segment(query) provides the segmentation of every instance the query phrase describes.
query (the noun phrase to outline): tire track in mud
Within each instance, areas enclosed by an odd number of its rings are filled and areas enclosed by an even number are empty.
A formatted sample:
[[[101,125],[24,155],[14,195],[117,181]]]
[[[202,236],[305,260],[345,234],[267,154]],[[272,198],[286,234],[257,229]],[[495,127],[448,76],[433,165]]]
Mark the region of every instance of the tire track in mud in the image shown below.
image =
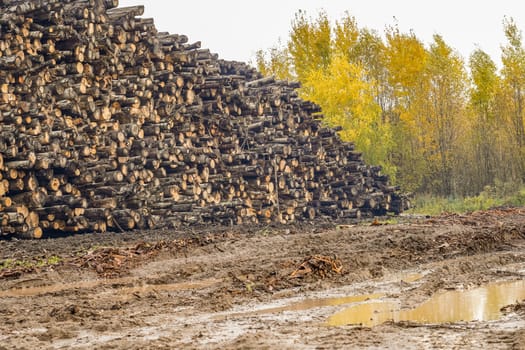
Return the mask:
[[[450,289],[473,288],[491,282],[523,279],[525,272],[525,242],[523,238],[525,213],[510,212],[439,219],[435,222],[418,221],[384,226],[341,226],[330,229],[296,228],[253,229],[247,233],[222,231],[213,235],[208,231],[182,248],[159,245],[156,253],[133,260],[115,278],[102,278],[93,266],[64,264],[23,274],[10,279],[0,279],[0,343],[7,348],[99,348],[132,349],[155,348],[221,349],[281,347],[287,349],[376,348],[401,347],[409,349],[432,348],[519,348],[525,334],[518,329],[525,327],[525,313],[510,308],[501,320],[433,326],[401,323],[388,323],[372,328],[350,326],[326,327],[327,318],[347,305],[320,305],[315,302],[325,298],[381,293],[408,308],[423,302],[436,292]],[[38,250],[29,242],[0,242],[0,256],[42,257],[59,252],[66,259],[76,259],[78,250],[84,251],[96,244],[96,237],[84,237],[80,243],[67,248],[68,239],[58,242],[40,242]],[[290,278],[290,274],[308,257],[316,254],[337,257],[343,264],[343,273],[323,276],[311,273],[298,278]],[[185,238],[181,231],[173,238],[166,232],[146,240],[144,233],[99,241],[109,253],[117,255],[145,241],[152,247],[159,242]],[[294,310],[289,307],[314,299],[313,307]]]
[[[63,292],[77,289],[92,289],[103,286],[110,286],[115,289],[115,285],[134,285],[130,287],[118,287],[119,293],[124,294],[132,294],[140,292],[161,291],[177,291],[191,289],[199,289],[209,287],[223,281],[219,279],[212,279],[166,284],[141,284],[137,278],[126,277],[128,278],[117,278],[102,280],[96,280],[49,285],[41,287],[18,288],[0,291],[0,298],[32,297],[46,294]]]

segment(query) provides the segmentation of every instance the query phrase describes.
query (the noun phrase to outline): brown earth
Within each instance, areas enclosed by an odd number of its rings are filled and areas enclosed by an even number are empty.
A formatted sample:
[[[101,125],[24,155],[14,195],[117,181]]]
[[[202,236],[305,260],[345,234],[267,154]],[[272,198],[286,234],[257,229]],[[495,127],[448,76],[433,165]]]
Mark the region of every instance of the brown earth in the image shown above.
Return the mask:
[[[525,349],[525,309],[523,299],[502,308],[502,316],[497,320],[431,324],[392,321],[373,327],[358,325],[329,326],[329,317],[351,305],[369,303],[366,296],[397,302],[402,309],[409,309],[446,290],[471,290],[487,283],[522,280],[525,273],[525,207],[459,215],[444,215],[434,218],[399,218],[395,224],[378,222],[347,225],[330,223],[277,227],[196,228],[184,231],[155,231],[120,234],[90,234],[33,241],[0,240],[0,349],[275,349],[322,349],[345,348],[381,349],[473,349]],[[332,302],[334,297],[364,296],[364,301],[347,301]]]

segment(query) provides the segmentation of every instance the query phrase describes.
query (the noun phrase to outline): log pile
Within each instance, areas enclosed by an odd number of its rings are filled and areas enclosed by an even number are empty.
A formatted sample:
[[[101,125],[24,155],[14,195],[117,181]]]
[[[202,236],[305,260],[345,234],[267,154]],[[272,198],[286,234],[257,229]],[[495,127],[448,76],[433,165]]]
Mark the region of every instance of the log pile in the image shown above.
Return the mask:
[[[317,106],[298,97],[295,84],[262,77],[257,71],[243,63],[220,60],[197,42],[189,44],[186,36],[156,31],[153,19],[141,18],[143,6],[118,7],[118,0],[3,0],[0,5],[0,234],[39,238],[45,232],[121,231],[148,228],[163,228],[199,223],[234,224],[264,222],[290,222],[322,216],[352,218],[401,212],[406,203],[376,167],[366,166],[351,143],[341,142],[335,130],[323,126],[313,115],[320,110]]]

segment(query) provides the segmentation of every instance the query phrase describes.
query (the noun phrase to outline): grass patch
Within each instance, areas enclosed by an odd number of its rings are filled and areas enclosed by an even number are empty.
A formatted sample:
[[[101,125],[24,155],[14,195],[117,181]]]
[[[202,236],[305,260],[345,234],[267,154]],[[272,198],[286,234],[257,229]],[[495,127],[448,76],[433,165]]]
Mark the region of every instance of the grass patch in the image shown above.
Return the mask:
[[[50,256],[52,257],[42,259],[32,260],[27,260],[7,259],[0,262],[0,270],[19,268],[29,268],[44,267],[59,264],[63,259],[58,256]]]
[[[485,210],[496,207],[509,206],[525,206],[525,186],[521,185],[516,185],[508,183],[497,183],[493,186],[486,186],[484,190],[479,194],[475,196],[461,197],[442,197],[425,194],[415,196],[412,202],[413,207],[407,212],[413,214],[434,215],[438,215],[445,212],[458,213],[463,213],[481,210]]]

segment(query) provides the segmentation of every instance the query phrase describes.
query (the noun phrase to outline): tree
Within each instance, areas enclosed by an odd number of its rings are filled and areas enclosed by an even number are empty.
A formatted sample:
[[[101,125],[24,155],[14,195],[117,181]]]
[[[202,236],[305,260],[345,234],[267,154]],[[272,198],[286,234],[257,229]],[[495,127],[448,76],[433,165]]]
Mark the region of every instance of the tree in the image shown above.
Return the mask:
[[[445,42],[440,35],[434,35],[434,42],[430,45],[429,56],[425,71],[429,81],[428,88],[428,94],[422,104],[426,110],[425,116],[421,116],[421,133],[425,148],[425,157],[430,164],[429,171],[434,172],[425,186],[436,187],[443,195],[451,195],[456,193],[454,168],[458,165],[455,161],[457,153],[457,141],[463,130],[461,121],[465,114],[466,86],[467,77],[462,58],[449,46]]]
[[[508,117],[511,122],[514,136],[514,143],[518,150],[519,155],[518,159],[519,173],[522,174],[525,169],[525,138],[524,115],[525,75],[525,51],[522,44],[522,34],[512,18],[504,18],[504,32],[507,39],[507,44],[502,47],[502,59],[503,67],[502,71],[504,88],[506,91],[509,104]]]
[[[304,11],[299,11],[295,16],[290,34],[290,38],[288,44],[288,50],[291,57],[295,74],[300,82],[304,81],[309,72],[326,68],[330,65],[332,49],[331,42],[331,28],[329,20],[325,12],[320,12],[316,20],[309,19]]]
[[[396,101],[397,118],[403,119],[410,124],[413,122],[409,112],[412,106],[414,100],[423,87],[424,81],[424,71],[427,63],[428,53],[423,44],[415,35],[413,32],[407,33],[401,33],[397,27],[389,27],[386,32],[387,46],[386,44],[385,59],[389,75],[389,83],[393,90]]]
[[[497,118],[496,99],[500,83],[496,65],[489,55],[480,49],[476,49],[471,55],[469,61],[472,82],[472,86],[470,90],[470,106],[473,112],[474,119],[472,125],[472,135],[471,139],[474,156],[471,162],[476,171],[472,176],[472,190],[477,192],[482,190],[485,186],[493,183],[495,179],[497,168],[506,165],[497,163],[497,143],[501,141],[505,142],[507,140],[502,140],[498,131],[498,124],[502,122],[501,118]]]
[[[282,80],[292,80],[294,79],[291,60],[289,54],[288,49],[279,42],[276,46],[270,48],[267,55],[263,50],[259,50],[256,52],[255,61],[257,69],[265,76],[273,76],[277,79]]]
[[[325,123],[344,127],[341,133],[343,139],[354,142],[368,162],[383,165],[385,169],[405,191],[424,192],[441,195],[472,194],[497,181],[521,181],[525,168],[525,52],[522,42],[522,35],[512,19],[504,18],[504,30],[507,42],[502,48],[503,70],[499,73],[495,64],[485,52],[477,50],[469,57],[470,78],[467,73],[463,59],[440,35],[435,35],[428,47],[411,31],[403,34],[396,25],[386,28],[384,39],[375,31],[359,27],[354,17],[347,13],[332,26],[325,12],[312,19],[302,11],[296,14],[288,42],[272,49],[265,55],[261,50],[256,57],[261,72],[285,79],[295,77],[302,83],[301,96],[322,106]]]
[[[391,122],[394,114],[394,101],[393,90],[388,81],[389,77],[386,58],[386,47],[378,33],[366,28],[360,29],[358,40],[353,49],[353,55],[352,60],[362,65],[366,72],[365,80],[373,84],[375,88],[374,95],[376,102],[381,108],[382,123],[387,123]]]
[[[333,50],[337,52],[345,57],[350,61],[355,62],[355,48],[358,43],[359,38],[360,34],[360,30],[354,17],[349,14],[349,12],[346,12],[344,17],[340,21],[336,21],[334,31]]]
[[[365,79],[366,73],[361,65],[352,63],[342,54],[334,54],[331,64],[325,69],[319,69],[311,71],[303,82],[302,96],[320,105],[323,111],[325,122],[330,126],[342,126],[341,136],[343,140],[354,142],[357,149],[364,153],[365,160],[373,164],[381,165],[386,173],[392,176],[395,175],[395,169],[387,160],[393,144],[391,131],[388,125],[382,123],[380,109],[374,99],[374,86]]]
[[[393,131],[395,144],[391,157],[391,162],[396,165],[398,170],[397,177],[398,182],[406,191],[420,191],[426,171],[426,163],[422,149],[422,141],[420,135],[421,128],[418,105],[417,101],[423,101],[427,90],[425,75],[425,68],[428,57],[428,53],[423,44],[413,33],[401,33],[397,27],[391,27],[386,29],[386,44],[384,50],[384,61],[387,72],[388,100],[388,119]]]

